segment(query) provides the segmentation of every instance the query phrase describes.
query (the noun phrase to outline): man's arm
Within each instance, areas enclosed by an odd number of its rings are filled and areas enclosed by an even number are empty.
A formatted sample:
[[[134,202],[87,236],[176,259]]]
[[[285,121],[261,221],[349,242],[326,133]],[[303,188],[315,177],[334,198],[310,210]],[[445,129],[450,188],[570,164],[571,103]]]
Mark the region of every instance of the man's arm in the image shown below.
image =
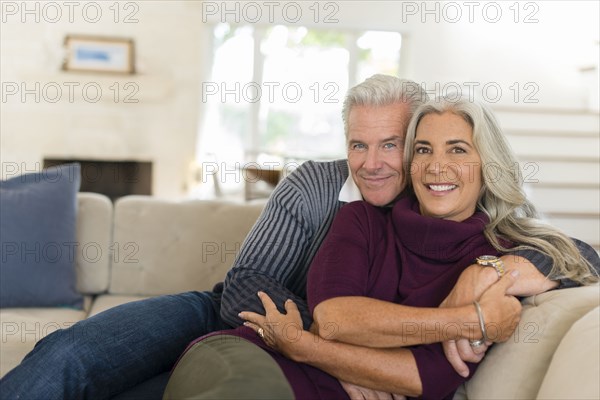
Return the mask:
[[[454,287],[450,293],[442,303],[440,307],[455,307],[470,304],[481,296],[483,292],[499,279],[497,272],[494,268],[473,264],[463,271]],[[504,263],[506,273],[515,270],[519,272],[519,278],[514,285],[509,288],[507,294],[520,297],[528,296],[545,292],[557,287],[560,283],[549,279],[534,265],[527,259],[520,256],[512,255],[505,255],[501,257]]]
[[[283,181],[274,191],[261,215],[246,238],[232,269],[228,272],[224,285],[221,309],[221,318],[232,326],[238,326],[243,322],[238,316],[239,311],[246,310],[263,312],[262,305],[255,294],[260,290],[270,295],[277,304],[283,304],[286,299],[292,299],[299,307],[305,326],[310,326],[312,319],[305,300],[297,296],[281,283],[287,280],[307,248],[309,239],[306,230],[307,223],[303,219],[302,203],[298,201],[299,195],[294,187]]]
[[[506,271],[518,270],[520,274],[519,280],[510,288],[508,293],[514,296],[523,297],[539,294],[552,289],[579,286],[576,282],[568,279],[557,279],[550,275],[552,270],[553,262],[551,258],[538,251],[532,250],[522,250],[502,256]],[[497,273],[491,268],[482,267],[476,264],[464,270],[451,293],[441,305],[452,307],[467,304],[478,298],[483,291],[498,279]],[[587,244],[577,239],[572,239],[584,258],[588,260],[598,273],[600,267],[600,259],[595,250]]]
[[[307,161],[280,183],[273,192],[264,210],[244,242],[232,268],[228,273],[224,285],[221,308],[221,318],[232,327],[242,324],[237,314],[244,309],[263,313],[262,306],[255,295],[259,290],[266,291],[281,306],[287,298],[292,299],[298,304],[304,325],[308,329],[312,322],[312,316],[307,307],[304,299],[307,271],[310,262],[341,204],[338,200],[339,191],[347,177],[347,164],[344,159],[333,162],[317,162]]]
[[[579,284],[569,279],[559,278],[550,275],[553,264],[552,258],[538,251],[532,250],[521,250],[514,253],[514,255],[527,260],[543,275],[549,279],[557,282],[558,284],[557,288],[564,288],[580,286]],[[595,270],[597,274],[600,274],[600,258],[597,252],[588,244],[576,238],[571,238],[582,256],[587,259]]]

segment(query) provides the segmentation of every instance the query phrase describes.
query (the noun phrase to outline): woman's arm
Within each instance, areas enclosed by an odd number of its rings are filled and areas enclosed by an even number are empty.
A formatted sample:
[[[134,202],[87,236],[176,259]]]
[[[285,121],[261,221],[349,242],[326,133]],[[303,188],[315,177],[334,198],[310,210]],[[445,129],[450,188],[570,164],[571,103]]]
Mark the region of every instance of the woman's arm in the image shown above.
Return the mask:
[[[294,344],[286,355],[293,360],[306,363],[320,369],[341,380],[371,389],[413,397],[422,396],[423,389],[415,358],[410,350],[401,348],[389,349],[376,349],[325,340],[313,336]]]
[[[548,277],[551,271],[552,265],[551,258],[533,250],[527,250],[501,257],[505,265],[506,271],[517,270],[520,274],[519,280],[506,293],[521,297],[529,296],[541,293],[557,288],[579,286],[574,282],[568,279],[560,280],[553,280]],[[498,279],[496,271],[492,268],[482,267],[475,264],[465,269],[451,292],[440,307],[456,307],[462,305],[469,304],[480,296],[486,288]],[[469,371],[465,362],[476,362],[481,358],[481,354],[475,353],[466,339],[460,339],[456,341],[450,340],[443,343],[445,355],[456,371],[464,375]],[[600,267],[600,260],[597,253],[587,244],[577,239],[573,239],[580,252],[592,265],[597,271]]]
[[[343,207],[338,214],[326,238],[314,259],[308,277],[308,302],[321,336],[338,341],[371,347],[401,347],[460,338],[476,339],[482,337],[474,306],[470,303],[461,305],[452,310],[435,308],[410,307],[367,297],[374,280],[382,273],[392,273],[393,269],[380,270],[379,264],[372,262],[386,246],[385,227],[387,216],[377,209],[363,203],[352,203]],[[514,326],[504,324],[513,322],[507,316],[514,312],[514,305],[502,290],[491,291],[490,296],[497,297],[488,305],[482,304],[487,322],[500,327],[504,336],[497,341],[504,340],[514,331]]]
[[[326,300],[314,307],[313,316],[322,336],[329,335],[332,340],[375,347],[393,347],[462,339],[475,339],[480,332],[477,326],[478,321],[472,306],[473,300],[478,300],[487,288],[499,280],[496,271],[479,265],[472,265],[465,270],[442,306],[453,308],[414,308],[363,297],[339,297]],[[510,255],[502,257],[508,272],[515,270],[519,272],[519,278],[507,288],[506,295],[525,296],[544,292],[558,286],[558,282],[549,280],[527,259]],[[488,323],[498,326],[504,332],[513,332],[514,327],[502,325],[499,321],[506,320],[492,302],[489,307],[482,306]],[[500,297],[505,294],[497,293]]]
[[[433,308],[411,307],[365,297],[354,296],[352,297],[337,297],[326,300],[315,307],[313,314],[319,336],[329,339],[346,343],[371,347],[400,347],[462,339],[478,339],[482,337],[477,314],[472,303],[446,308]],[[491,339],[495,342],[501,342],[508,339],[517,325],[520,312],[520,304],[514,297],[506,294],[517,281],[518,274],[507,273],[503,278],[486,290],[479,300],[483,312],[486,325],[494,326],[498,332],[497,336]]]

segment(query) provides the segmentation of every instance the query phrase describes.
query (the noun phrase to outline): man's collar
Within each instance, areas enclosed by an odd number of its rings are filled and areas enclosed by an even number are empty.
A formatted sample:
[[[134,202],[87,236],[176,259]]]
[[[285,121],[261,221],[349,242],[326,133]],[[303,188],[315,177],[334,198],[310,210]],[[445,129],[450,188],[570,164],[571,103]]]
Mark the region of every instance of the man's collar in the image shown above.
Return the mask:
[[[350,202],[363,200],[361,193],[358,187],[354,181],[350,172],[347,179],[341,189],[339,195],[338,200],[342,202],[350,203]]]
[[[339,193],[338,199],[339,201],[348,203],[356,201],[362,201],[363,199],[362,195],[358,187],[354,181],[350,171],[348,177],[346,180]],[[396,200],[403,196],[403,193],[400,193],[397,198],[385,207],[392,207]]]

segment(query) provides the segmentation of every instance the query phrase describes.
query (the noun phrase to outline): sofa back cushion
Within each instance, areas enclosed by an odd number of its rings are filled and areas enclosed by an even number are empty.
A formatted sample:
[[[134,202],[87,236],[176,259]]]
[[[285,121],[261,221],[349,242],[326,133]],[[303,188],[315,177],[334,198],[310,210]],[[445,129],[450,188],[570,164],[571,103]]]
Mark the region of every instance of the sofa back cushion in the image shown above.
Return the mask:
[[[77,223],[76,227],[77,247],[75,263],[77,279],[77,289],[80,293],[89,294],[97,294],[105,292],[108,288],[111,256],[111,241],[113,213],[113,205],[109,198],[104,195],[95,193],[78,193],[77,197],[78,203]]]
[[[117,200],[115,205],[114,230],[112,245],[112,271],[109,290],[110,294],[156,295],[174,293],[193,290],[211,290],[215,283],[223,280],[227,271],[231,267],[245,237],[261,212],[264,204],[244,204],[197,200],[181,202],[166,201],[146,196],[128,196]]]

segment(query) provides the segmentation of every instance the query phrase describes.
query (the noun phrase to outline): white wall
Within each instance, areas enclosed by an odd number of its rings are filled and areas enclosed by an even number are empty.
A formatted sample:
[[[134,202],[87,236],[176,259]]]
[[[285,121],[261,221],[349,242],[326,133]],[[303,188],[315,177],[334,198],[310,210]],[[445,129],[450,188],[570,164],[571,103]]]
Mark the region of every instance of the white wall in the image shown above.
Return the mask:
[[[47,2],[2,2],[1,63],[2,96],[0,152],[3,175],[24,172],[39,169],[44,156],[100,159],[153,161],[153,188],[156,195],[164,197],[177,197],[183,194],[188,165],[193,158],[199,103],[200,74],[204,68],[202,56],[203,25],[198,22],[198,7],[185,2],[148,2],[118,2],[120,14],[115,24],[114,2],[96,2],[101,8],[101,18],[96,18],[96,6],[84,8],[86,3],[75,2],[70,23],[69,8],[62,2],[51,2],[57,6],[47,7]],[[132,75],[64,72],[60,70],[63,54],[62,43],[66,34],[101,35],[134,38],[138,73]],[[85,84],[93,84],[87,96],[82,90]],[[69,98],[69,85],[75,84],[73,97]],[[56,9],[62,11],[62,17],[56,22]],[[97,96],[93,87],[101,87],[102,94]],[[126,95],[131,95],[130,99],[138,103],[125,103]],[[117,102],[114,97],[117,87],[121,93]],[[124,23],[126,16],[139,22]],[[23,97],[23,89],[35,92]],[[62,95],[54,102],[58,95],[56,87],[61,88]],[[33,13],[23,13],[23,4]],[[12,95],[16,84],[18,92]]]
[[[522,85],[533,81],[540,90],[533,98],[539,100],[539,106],[579,109],[589,108],[589,87],[584,87],[586,76],[578,70],[583,67],[597,66],[600,55],[598,46],[600,19],[600,3],[593,1],[448,1],[321,1],[316,7],[314,2],[276,2],[271,6],[266,2],[232,2],[225,6],[220,2],[206,1],[201,9],[203,20],[215,22],[251,22],[259,24],[277,23],[296,23],[327,29],[375,29],[402,32],[405,49],[404,77],[427,83],[428,88],[434,89],[436,84],[474,82],[482,86],[488,83],[499,83],[503,93],[498,102],[514,106],[514,89],[509,88],[517,81],[521,90],[517,105],[523,105],[523,98],[533,90],[524,91]],[[596,87],[594,108],[598,108]],[[302,18],[294,22],[299,10]],[[490,99],[497,100],[490,91]]]
[[[57,23],[54,8],[43,9],[47,2],[27,2],[32,14],[24,14],[21,2],[3,1],[0,46],[0,74],[3,86],[0,133],[0,153],[3,175],[16,164],[32,169],[41,162],[43,156],[82,157],[113,159],[137,159],[154,162],[154,194],[163,197],[184,196],[188,170],[194,152],[201,100],[200,93],[201,81],[208,78],[210,21],[266,23],[294,21],[297,8],[303,16],[298,22],[327,29],[345,28],[397,30],[404,35],[403,74],[434,89],[449,82],[499,86],[503,95],[491,93],[488,97],[504,107],[574,110],[579,113],[598,109],[598,2],[491,2],[409,2],[387,1],[297,2],[227,2],[227,13],[222,2],[166,1],[147,1],[119,2],[119,22],[114,21],[114,2],[97,2],[102,8],[102,18],[93,24],[89,18],[95,16],[89,2],[78,2],[70,22],[66,2],[51,2],[63,12]],[[96,34],[130,37],[135,39],[138,73],[130,76],[69,73],[60,71],[62,43],[65,34]],[[98,83],[104,91],[98,103],[89,103],[77,89],[73,103],[69,101],[66,90],[59,102],[35,101],[34,96],[6,95],[6,84],[24,85],[29,89],[55,82],[64,87],[64,82]],[[115,103],[110,88],[116,82],[124,95],[124,85],[131,81],[139,87],[136,104]],[[124,17],[133,12],[137,23],[123,23]],[[584,74],[578,69],[591,66],[597,68]],[[597,124],[585,129],[593,137]],[[538,103],[525,103],[527,93]],[[514,21],[516,3],[519,10],[518,22]],[[524,23],[526,15],[538,22]],[[473,7],[472,22],[469,21],[469,7]],[[514,98],[517,87],[520,92],[516,103]],[[502,14],[497,19],[495,11],[499,8]]]

